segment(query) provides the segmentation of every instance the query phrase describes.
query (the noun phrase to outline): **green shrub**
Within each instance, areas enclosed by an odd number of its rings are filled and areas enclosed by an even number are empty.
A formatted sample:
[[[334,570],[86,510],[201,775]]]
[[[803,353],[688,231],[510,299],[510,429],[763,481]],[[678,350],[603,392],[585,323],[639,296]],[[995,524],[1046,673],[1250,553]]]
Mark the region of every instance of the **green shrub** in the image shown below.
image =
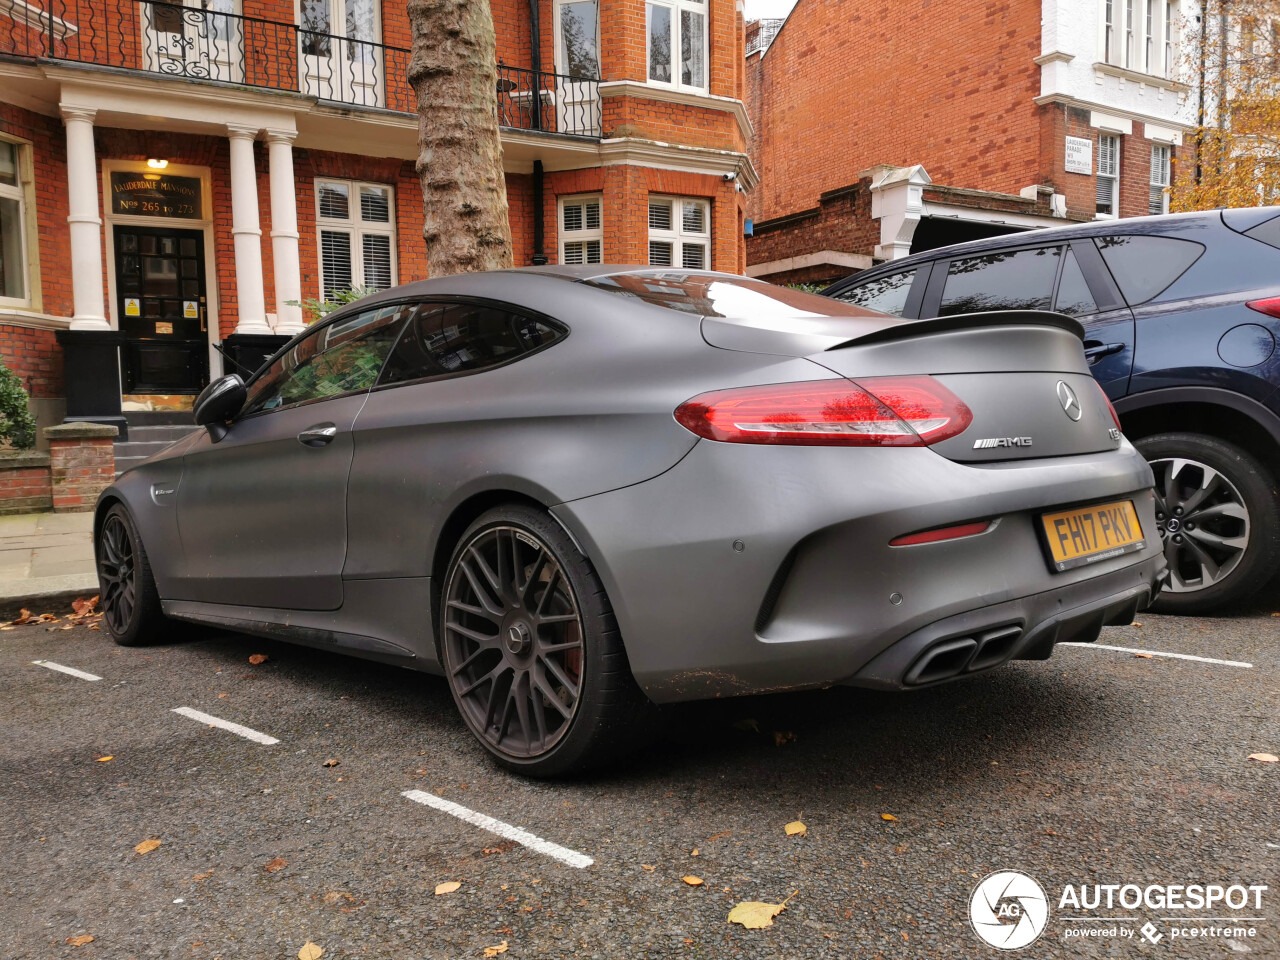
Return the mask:
[[[36,444],[36,422],[29,410],[28,396],[19,377],[0,362],[0,442],[6,442],[11,446],[18,449],[30,449]]]
[[[300,301],[292,300],[285,302],[291,306],[299,306],[307,316],[305,321],[309,324],[321,319],[338,308],[354,302],[375,292],[373,288],[360,286],[351,289],[335,291],[323,300],[312,298]]]

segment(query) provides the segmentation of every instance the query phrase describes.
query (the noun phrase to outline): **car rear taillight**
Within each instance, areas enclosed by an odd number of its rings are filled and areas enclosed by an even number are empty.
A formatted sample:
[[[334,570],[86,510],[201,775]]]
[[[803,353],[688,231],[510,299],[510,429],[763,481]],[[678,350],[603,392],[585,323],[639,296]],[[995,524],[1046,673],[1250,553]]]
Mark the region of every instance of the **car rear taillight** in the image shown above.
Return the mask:
[[[799,445],[916,446],[932,444],[959,434],[973,421],[969,408],[940,382],[926,376],[872,378],[855,382],[842,379],[766,385],[715,391],[697,396],[681,405],[674,413],[678,422],[700,437],[724,442]]]
[[[991,521],[982,521],[928,530],[897,537],[890,541],[890,546],[905,546],[937,542],[974,536],[987,532],[991,526]]]
[[[1280,297],[1273,297],[1246,302],[1246,306],[1254,311],[1262,313],[1273,318],[1280,319]]]
[[[1117,412],[1102,386],[1096,381],[1094,381],[1096,387],[1101,395],[1116,428],[1121,430],[1121,426]]]

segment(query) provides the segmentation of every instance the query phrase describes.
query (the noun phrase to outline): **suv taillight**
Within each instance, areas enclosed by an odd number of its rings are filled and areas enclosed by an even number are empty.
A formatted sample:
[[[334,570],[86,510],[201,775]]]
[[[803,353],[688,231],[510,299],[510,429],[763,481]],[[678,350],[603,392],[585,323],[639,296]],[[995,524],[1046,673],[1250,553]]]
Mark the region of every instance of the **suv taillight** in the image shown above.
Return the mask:
[[[1246,302],[1246,306],[1254,311],[1262,313],[1273,318],[1280,319],[1280,297],[1273,297]]]
[[[699,437],[723,442],[798,445],[915,446],[934,444],[963,432],[972,423],[972,413],[962,401],[938,381],[929,376],[875,377],[855,382],[842,379],[765,385],[715,391],[692,398],[675,411],[675,419]]]

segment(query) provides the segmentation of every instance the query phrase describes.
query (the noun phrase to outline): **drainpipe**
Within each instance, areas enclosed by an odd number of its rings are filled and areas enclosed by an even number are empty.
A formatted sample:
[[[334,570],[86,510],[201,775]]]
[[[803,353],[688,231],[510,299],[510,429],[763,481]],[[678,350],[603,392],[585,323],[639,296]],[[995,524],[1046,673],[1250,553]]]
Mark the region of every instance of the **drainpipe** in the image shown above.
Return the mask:
[[[549,261],[544,251],[544,222],[543,199],[544,194],[543,179],[543,165],[541,160],[535,160],[533,164],[532,186],[533,202],[533,253],[531,259],[532,265],[546,265]]]
[[[531,261],[532,265],[546,265],[549,259],[544,252],[545,230],[543,203],[544,199],[544,177],[542,160],[535,160],[533,164],[532,186],[533,202],[533,250]],[[537,108],[531,111],[533,130],[541,129],[541,69],[539,0],[529,0],[531,51],[531,67],[534,77],[534,87],[532,94],[536,100]]]

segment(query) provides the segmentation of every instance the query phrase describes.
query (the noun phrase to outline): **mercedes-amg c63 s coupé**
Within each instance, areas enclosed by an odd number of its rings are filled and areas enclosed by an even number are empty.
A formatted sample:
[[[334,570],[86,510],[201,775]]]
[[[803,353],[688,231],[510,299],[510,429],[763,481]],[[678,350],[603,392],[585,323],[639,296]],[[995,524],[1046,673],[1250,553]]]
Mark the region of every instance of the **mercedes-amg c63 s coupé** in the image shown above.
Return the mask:
[[[295,338],[245,383],[235,374],[212,382],[195,405],[199,431],[123,474],[97,503],[95,541],[104,618],[115,641],[128,646],[171,636],[172,620],[203,623],[443,674],[472,733],[505,767],[544,777],[580,770],[612,754],[648,700],[657,703],[843,684],[886,689],[916,689],[975,674],[1014,659],[1046,659],[1059,641],[1093,641],[1104,624],[1126,622],[1150,600],[1164,571],[1148,465],[1125,439],[1084,358],[1080,324],[1060,314],[1020,311],[909,321],[750,279],[712,272],[596,266],[525,269],[428,280],[379,293],[333,313]]]

